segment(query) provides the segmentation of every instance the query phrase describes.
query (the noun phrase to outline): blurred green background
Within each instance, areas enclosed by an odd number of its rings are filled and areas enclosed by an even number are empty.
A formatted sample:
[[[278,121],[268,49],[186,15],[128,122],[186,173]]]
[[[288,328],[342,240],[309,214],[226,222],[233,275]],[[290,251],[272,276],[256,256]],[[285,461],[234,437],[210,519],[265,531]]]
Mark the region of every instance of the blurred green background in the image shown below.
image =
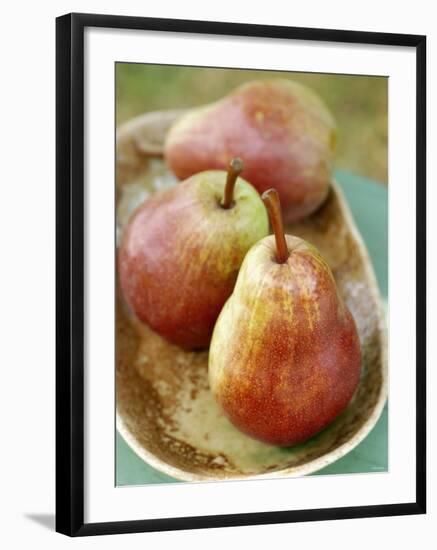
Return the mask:
[[[309,86],[320,95],[332,112],[338,124],[339,134],[336,161],[336,168],[351,171],[386,184],[388,180],[387,167],[388,79],[384,77],[360,76],[243,70],[117,63],[116,68],[116,115],[117,125],[144,112],[156,110],[195,107],[218,100],[244,82],[252,80],[263,80],[277,77],[288,78]]]

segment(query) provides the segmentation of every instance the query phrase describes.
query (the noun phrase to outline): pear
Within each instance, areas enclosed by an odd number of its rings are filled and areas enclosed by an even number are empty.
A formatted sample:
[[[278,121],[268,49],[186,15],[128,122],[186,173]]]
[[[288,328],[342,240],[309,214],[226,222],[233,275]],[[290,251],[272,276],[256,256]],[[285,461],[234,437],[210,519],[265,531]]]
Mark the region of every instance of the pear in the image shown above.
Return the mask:
[[[275,236],[266,237],[253,246],[247,254],[240,270],[234,291],[226,303],[216,323],[210,347],[209,362],[209,381],[212,392],[226,415],[235,426],[252,437],[271,444],[287,446],[303,442],[327,426],[346,408],[356,389],[360,378],[361,360],[360,344],[354,319],[338,292],[331,270],[316,248],[302,239],[284,234],[278,196],[275,190],[269,190],[262,196],[268,209]]]
[[[238,176],[244,168],[241,159],[233,158],[227,171],[206,171],[193,176],[175,187],[151,196],[135,211],[123,233],[118,256],[119,282],[125,301],[137,318],[169,341],[186,349],[208,348],[215,322],[224,304],[233,290],[239,269],[246,253],[253,244],[268,234],[268,216],[264,205],[257,191],[246,181]]]
[[[336,127],[334,119],[324,103],[312,90],[298,83],[285,79],[248,82],[215,103],[192,110],[175,122],[166,136],[164,151],[166,162],[178,178],[183,179],[195,173],[209,169],[224,169],[228,159],[234,156],[241,156],[245,162],[245,176],[260,193],[271,187],[276,188],[281,197],[284,222],[295,222],[314,212],[326,198],[330,184],[336,139]]]

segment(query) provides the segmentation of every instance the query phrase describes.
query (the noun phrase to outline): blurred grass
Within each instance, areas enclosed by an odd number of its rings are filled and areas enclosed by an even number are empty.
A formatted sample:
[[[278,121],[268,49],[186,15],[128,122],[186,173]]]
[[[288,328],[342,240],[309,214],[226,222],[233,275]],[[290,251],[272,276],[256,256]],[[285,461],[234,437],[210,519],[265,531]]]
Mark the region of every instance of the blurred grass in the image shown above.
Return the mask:
[[[384,77],[378,77],[262,71],[134,64],[118,63],[116,67],[116,116],[118,124],[147,111],[193,107],[216,101],[244,82],[252,80],[262,80],[274,77],[290,78],[310,87],[320,95],[331,110],[337,121],[339,133],[336,161],[336,167],[354,172],[387,184],[388,179],[387,164],[388,142],[388,80]]]

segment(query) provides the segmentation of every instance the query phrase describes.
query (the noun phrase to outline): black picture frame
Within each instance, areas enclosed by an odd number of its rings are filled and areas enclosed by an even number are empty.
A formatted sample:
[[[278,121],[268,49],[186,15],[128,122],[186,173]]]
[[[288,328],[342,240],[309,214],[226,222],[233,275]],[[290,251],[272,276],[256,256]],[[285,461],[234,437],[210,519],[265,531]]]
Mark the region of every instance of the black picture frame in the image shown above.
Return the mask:
[[[68,14],[56,19],[56,232],[56,497],[56,530],[70,536],[77,536],[264,524],[416,514],[426,513],[426,279],[426,115],[426,36],[276,26],[86,14]],[[100,523],[84,523],[84,31],[85,27],[98,27],[253,37],[401,46],[415,49],[417,65],[416,86],[416,160],[416,216],[416,328],[416,501],[405,503],[320,509],[189,517],[181,517]]]

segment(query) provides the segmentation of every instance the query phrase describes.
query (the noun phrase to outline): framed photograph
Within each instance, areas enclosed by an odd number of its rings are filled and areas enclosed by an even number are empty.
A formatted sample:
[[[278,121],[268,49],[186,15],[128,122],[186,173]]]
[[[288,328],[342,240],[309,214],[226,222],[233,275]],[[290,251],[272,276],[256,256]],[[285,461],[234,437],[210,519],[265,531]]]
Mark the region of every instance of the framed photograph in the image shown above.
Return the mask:
[[[425,36],[69,13],[56,19],[57,215],[56,529],[72,536],[247,525],[426,513],[425,392],[425,94],[426,40]]]

